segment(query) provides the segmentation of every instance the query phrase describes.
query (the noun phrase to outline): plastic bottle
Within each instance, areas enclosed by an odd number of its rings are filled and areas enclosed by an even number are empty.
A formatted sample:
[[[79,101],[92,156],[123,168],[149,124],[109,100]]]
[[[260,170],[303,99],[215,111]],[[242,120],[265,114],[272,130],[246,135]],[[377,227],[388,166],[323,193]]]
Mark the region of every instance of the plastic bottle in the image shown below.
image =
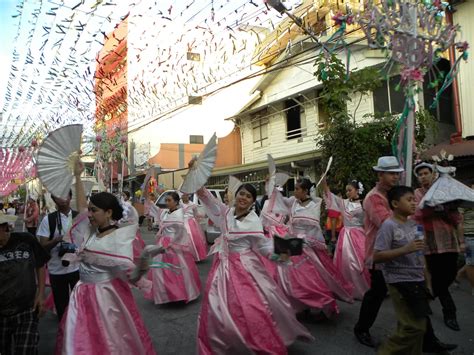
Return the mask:
[[[417,225],[416,227],[415,240],[423,240],[424,238],[424,229],[422,225]],[[422,256],[424,255],[424,251],[423,250],[420,250],[416,251],[416,253],[417,256]]]

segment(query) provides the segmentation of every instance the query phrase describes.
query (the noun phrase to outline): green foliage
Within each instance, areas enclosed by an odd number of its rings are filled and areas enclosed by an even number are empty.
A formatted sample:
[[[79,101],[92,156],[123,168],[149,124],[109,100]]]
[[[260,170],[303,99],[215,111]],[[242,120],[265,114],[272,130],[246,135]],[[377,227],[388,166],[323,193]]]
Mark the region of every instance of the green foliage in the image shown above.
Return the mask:
[[[367,189],[375,184],[376,176],[373,172],[372,167],[381,155],[392,155],[391,142],[398,116],[389,114],[382,114],[369,115],[361,122],[356,122],[353,116],[348,112],[346,103],[351,100],[351,95],[356,94],[364,95],[380,86],[383,77],[377,68],[370,67],[348,74],[345,65],[333,54],[329,56],[321,55],[317,58],[315,75],[323,84],[320,99],[323,106],[329,114],[329,124],[321,133],[316,140],[317,147],[322,153],[322,164],[325,165],[330,156],[333,156],[333,165],[328,177],[328,182],[332,189],[342,190],[349,180],[356,179],[362,182]],[[421,111],[416,114],[417,125],[415,131],[417,143],[423,142],[428,132],[433,129],[434,121],[427,111]]]

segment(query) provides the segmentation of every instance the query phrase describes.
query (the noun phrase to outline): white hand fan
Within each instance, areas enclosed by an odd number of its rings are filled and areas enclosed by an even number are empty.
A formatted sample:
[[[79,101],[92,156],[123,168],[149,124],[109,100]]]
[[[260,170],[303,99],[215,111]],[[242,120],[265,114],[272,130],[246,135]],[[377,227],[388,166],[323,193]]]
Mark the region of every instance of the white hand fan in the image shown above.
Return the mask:
[[[216,142],[217,138],[215,133],[214,133],[195,163],[189,170],[185,178],[181,187],[181,192],[188,193],[194,193],[203,186],[204,186],[208,179],[211,175],[213,167],[214,167],[217,153],[217,146]]]
[[[316,188],[320,185],[322,181],[327,174],[332,164],[333,158],[332,156],[331,156],[328,161],[325,171],[316,185]]]
[[[36,163],[38,175],[42,183],[51,194],[58,197],[66,199],[67,198],[73,182],[73,172],[75,159],[79,154],[81,142],[82,128],[82,124],[75,124],[62,127],[54,131],[50,132],[39,148]]]
[[[274,161],[274,160],[270,154],[267,154],[267,158],[269,169],[269,179],[266,185],[266,189],[267,195],[270,195],[275,187],[276,183],[276,165]]]

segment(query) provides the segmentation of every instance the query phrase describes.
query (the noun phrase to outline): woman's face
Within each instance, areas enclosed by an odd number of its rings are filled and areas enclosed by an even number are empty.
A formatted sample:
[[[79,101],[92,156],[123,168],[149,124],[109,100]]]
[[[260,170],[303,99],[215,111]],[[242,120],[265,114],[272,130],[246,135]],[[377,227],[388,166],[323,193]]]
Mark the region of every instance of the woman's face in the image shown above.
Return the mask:
[[[346,195],[348,199],[350,199],[354,200],[359,198],[358,191],[355,187],[349,184],[349,185],[346,186]]]
[[[295,198],[300,199],[298,200],[303,200],[308,197],[307,190],[303,189],[300,184],[297,183],[295,186],[295,189],[294,194]]]
[[[177,207],[177,203],[170,194],[165,198],[165,202],[168,209],[172,210],[176,208]]]
[[[254,202],[254,200],[252,194],[248,191],[246,189],[242,188],[243,189],[239,190],[236,196],[236,207],[242,210],[246,210],[250,208]]]
[[[183,202],[184,203],[188,203],[189,201],[189,195],[187,194],[183,194],[181,198]]]
[[[112,211],[110,210],[104,210],[96,206],[91,202],[89,204],[88,210],[88,214],[89,220],[91,224],[98,227],[102,227],[108,225],[110,221],[112,215]]]

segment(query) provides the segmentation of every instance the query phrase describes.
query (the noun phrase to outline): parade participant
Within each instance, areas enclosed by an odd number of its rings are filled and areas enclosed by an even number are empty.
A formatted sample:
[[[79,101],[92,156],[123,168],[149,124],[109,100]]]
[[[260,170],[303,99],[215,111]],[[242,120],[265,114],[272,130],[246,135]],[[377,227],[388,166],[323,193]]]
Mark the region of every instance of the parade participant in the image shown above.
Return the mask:
[[[197,193],[206,210],[207,214],[215,224],[220,226],[222,234],[216,241],[211,251],[215,256],[209,273],[198,322],[198,354],[240,354],[247,353],[286,354],[288,346],[298,338],[313,339],[307,330],[296,320],[293,309],[281,290],[266,271],[257,254],[271,256],[273,249],[272,240],[264,236],[261,222],[252,207],[256,199],[256,190],[251,184],[243,184],[238,188],[235,198],[235,207],[230,207],[215,199],[207,189],[201,188]]]
[[[190,236],[190,244],[191,252],[195,260],[198,261],[204,260],[207,256],[207,252],[206,239],[197,218],[200,218],[199,214],[198,209],[196,204],[189,200],[189,194],[183,193],[181,197],[181,207],[184,213],[185,226],[189,236]]]
[[[339,234],[343,226],[343,221],[341,213],[339,211],[327,208],[327,215],[325,227],[325,237],[328,250],[331,256],[334,256],[334,254],[339,236]]]
[[[38,226],[39,214],[39,208],[37,203],[32,195],[30,195],[28,199],[28,203],[26,208],[26,212],[25,225],[29,233],[30,233],[35,236],[36,236],[36,231]]]
[[[58,320],[60,321],[69,302],[70,293],[79,279],[79,269],[77,264],[71,264],[68,266],[63,266],[61,259],[68,245],[63,242],[63,238],[69,231],[72,225],[73,218],[79,213],[70,208],[70,203],[72,195],[72,191],[70,191],[66,199],[53,196],[51,197],[56,204],[57,211],[49,214],[41,222],[37,232],[37,235],[41,244],[50,253],[51,258],[48,264],[48,272]]]
[[[439,298],[442,306],[445,325],[451,329],[456,331],[460,330],[456,315],[456,306],[449,290],[450,285],[454,282],[458,271],[457,265],[458,255],[460,248],[458,237],[462,242],[463,236],[457,236],[457,229],[462,221],[462,216],[456,207],[449,204],[444,204],[432,207],[425,206],[417,211],[416,218],[417,222],[423,225],[425,233],[426,243],[425,255],[428,270],[430,274],[432,291],[434,296]],[[415,192],[416,199],[419,203],[423,198],[435,180],[434,169],[432,165],[425,163],[421,163],[415,167],[414,172],[418,179],[421,186]]]
[[[417,238],[417,226],[415,221],[407,219],[416,211],[416,203],[413,189],[405,186],[396,186],[388,192],[388,203],[394,212],[392,217],[385,220],[377,233],[374,249],[374,263],[383,263],[383,272],[394,307],[397,318],[397,331],[386,340],[378,349],[378,355],[403,354],[420,354],[424,352],[437,352],[441,350],[429,345],[439,343],[434,335],[429,316],[431,310],[428,302],[430,295],[425,283],[424,270],[424,260],[422,252],[424,248],[424,241]],[[452,344],[444,344],[444,350],[454,350],[457,346]]]
[[[356,337],[360,343],[367,346],[374,347],[374,343],[369,331],[375,321],[383,301],[387,293],[387,288],[381,270],[378,270],[373,267],[372,257],[375,238],[379,228],[386,219],[391,217],[392,213],[387,200],[387,192],[399,183],[400,174],[404,169],[400,167],[399,163],[396,157],[392,156],[383,156],[378,159],[378,164],[372,168],[377,173],[378,181],[376,185],[366,196],[363,203],[364,214],[364,229],[366,237],[365,248],[365,263],[369,270],[371,279],[370,288],[364,295],[361,306],[358,321],[353,329]]]
[[[346,302],[353,302],[352,293],[352,287],[343,277],[334,265],[327,251],[320,225],[320,211],[322,199],[316,196],[310,197],[310,190],[314,185],[308,178],[298,179],[295,188],[294,196],[287,198],[283,196],[275,189],[271,194],[269,202],[271,204],[273,213],[278,213],[289,216],[288,225],[290,235],[304,240],[303,255],[291,257],[292,263],[287,267],[291,277],[287,280],[291,283],[287,287],[294,290],[294,296],[298,293],[305,295],[303,291],[308,285],[313,284],[313,290],[319,289],[320,296],[316,298],[308,295],[308,300],[302,303],[310,305],[306,302],[325,304],[323,308],[311,306],[313,308],[321,308],[327,315],[337,310],[333,295]],[[306,272],[301,272],[301,265],[305,265]],[[300,292],[295,291],[300,288]]]
[[[346,200],[332,193],[324,178],[322,184],[324,191],[324,198],[327,208],[342,213],[343,219],[343,226],[339,234],[337,242],[333,261],[336,267],[341,273],[344,278],[353,285],[354,289],[353,295],[355,299],[362,300],[363,296],[370,286],[370,275],[365,265],[365,241],[366,239],[363,227],[363,223],[364,213],[360,196],[363,192],[363,187],[361,183],[355,180],[350,181],[346,187]]]
[[[130,201],[130,193],[127,191],[123,191],[122,198],[121,203],[122,201],[122,206],[124,210],[123,214],[123,218],[118,222],[123,225],[130,224],[139,224],[139,216],[137,211]],[[138,261],[139,257],[145,246],[145,243],[141,235],[140,229],[138,228],[135,238],[133,242],[133,255],[134,261]]]
[[[77,255],[80,263],[80,280],[72,292],[68,308],[61,323],[56,342],[56,354],[155,354],[151,340],[139,313],[127,280],[130,271],[134,268],[132,243],[139,225],[135,224],[119,228],[115,222],[123,217],[123,209],[115,196],[105,191],[91,196],[88,206],[81,177],[84,167],[78,158],[75,164],[76,192],[78,209],[82,213],[76,218],[72,236],[81,246]]]
[[[169,269],[155,268],[149,270],[148,277],[153,282],[152,291],[146,294],[146,298],[154,300],[154,304],[162,304],[181,301],[188,302],[198,298],[200,294],[201,285],[198,271],[192,254],[190,250],[190,238],[185,227],[184,214],[182,209],[179,204],[180,199],[177,192],[172,192],[166,196],[165,201],[168,209],[161,209],[148,199],[145,202],[145,208],[150,215],[159,223],[159,230],[156,236],[156,245],[164,247],[167,252],[154,258],[154,262],[161,263],[166,263],[171,265]],[[145,191],[145,199],[148,195]]]
[[[37,354],[39,337],[38,324],[38,316],[42,314],[43,310],[45,279],[45,265],[49,257],[46,252],[32,235],[28,233],[10,233],[10,223],[16,222],[17,216],[9,216],[0,211],[0,354]]]

